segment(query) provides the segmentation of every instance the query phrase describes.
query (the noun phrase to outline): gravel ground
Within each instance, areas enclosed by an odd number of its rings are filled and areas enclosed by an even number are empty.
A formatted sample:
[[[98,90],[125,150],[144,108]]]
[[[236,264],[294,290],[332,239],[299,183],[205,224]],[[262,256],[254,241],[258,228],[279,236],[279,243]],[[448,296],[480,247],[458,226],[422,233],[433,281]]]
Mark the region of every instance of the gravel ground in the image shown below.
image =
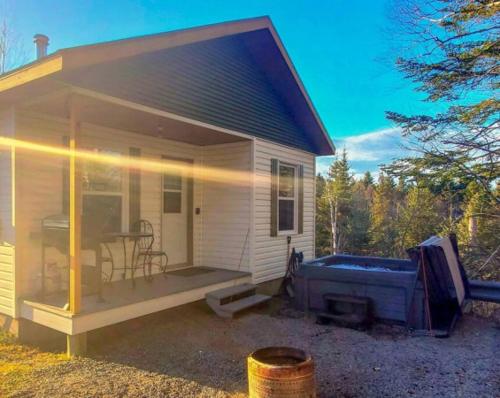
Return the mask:
[[[246,389],[246,355],[255,349],[270,345],[288,345],[304,349],[313,354],[317,368],[318,397],[500,397],[500,329],[493,322],[469,315],[461,321],[452,337],[448,339],[407,336],[404,330],[398,327],[378,326],[368,333],[332,326],[318,325],[286,307],[280,300],[273,300],[270,307],[230,320],[218,318],[210,312],[204,303],[196,303],[166,311],[149,317],[108,328],[90,336],[91,349],[87,358],[76,359],[35,373],[31,379],[14,397],[244,397]]]

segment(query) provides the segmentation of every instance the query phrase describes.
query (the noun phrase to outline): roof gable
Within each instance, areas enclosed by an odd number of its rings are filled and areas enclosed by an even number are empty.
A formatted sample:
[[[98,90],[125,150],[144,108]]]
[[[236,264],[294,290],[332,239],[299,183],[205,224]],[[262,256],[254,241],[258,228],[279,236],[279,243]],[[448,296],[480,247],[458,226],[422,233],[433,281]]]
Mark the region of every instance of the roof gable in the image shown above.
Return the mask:
[[[111,42],[62,50],[15,73],[10,83],[28,70],[27,83],[32,75],[34,80],[47,80],[81,87],[222,127],[239,131],[322,155],[332,154],[335,149],[311,102],[269,19],[264,17]],[[47,73],[43,66],[56,58],[60,67]],[[2,80],[0,76],[0,101],[2,96]]]
[[[304,130],[296,123],[292,114],[264,72],[246,48],[242,35],[234,35],[227,37],[200,42],[87,67],[73,71],[63,77],[66,82],[81,87],[194,119],[299,148],[311,152],[315,152],[314,146]],[[253,35],[264,35],[264,31],[249,33]]]

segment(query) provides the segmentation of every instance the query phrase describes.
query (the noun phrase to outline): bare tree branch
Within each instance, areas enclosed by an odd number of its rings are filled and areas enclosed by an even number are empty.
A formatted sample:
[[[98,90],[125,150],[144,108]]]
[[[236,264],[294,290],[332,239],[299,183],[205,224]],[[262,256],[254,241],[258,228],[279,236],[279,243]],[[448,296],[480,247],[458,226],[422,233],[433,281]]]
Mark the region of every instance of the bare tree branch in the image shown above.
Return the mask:
[[[28,58],[26,49],[22,43],[19,34],[14,31],[12,27],[12,18],[7,8],[7,4],[4,2],[0,2],[0,75],[10,70],[27,62]]]

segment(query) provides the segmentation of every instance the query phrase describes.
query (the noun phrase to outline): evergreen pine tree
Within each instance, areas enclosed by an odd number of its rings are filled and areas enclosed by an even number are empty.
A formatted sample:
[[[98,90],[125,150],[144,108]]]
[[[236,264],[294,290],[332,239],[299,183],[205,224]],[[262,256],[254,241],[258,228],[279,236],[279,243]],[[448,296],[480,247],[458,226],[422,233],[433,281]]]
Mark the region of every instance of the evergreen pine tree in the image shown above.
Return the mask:
[[[405,256],[406,249],[416,246],[424,240],[437,233],[441,222],[436,203],[436,198],[428,188],[416,185],[409,189],[400,212],[397,218],[396,253],[400,257]]]
[[[330,167],[325,192],[325,200],[328,205],[331,237],[331,252],[334,254],[344,249],[348,238],[349,219],[351,212],[352,184],[352,178],[349,172],[349,165],[345,148],[340,156]]]
[[[396,19],[401,25],[399,31],[404,32],[405,50],[397,60],[396,64],[406,77],[416,85],[416,89],[427,94],[427,101],[440,103],[442,111],[429,114],[404,115],[396,112],[387,112],[387,117],[401,127],[403,135],[410,138],[409,145],[415,152],[411,156],[395,161],[392,167],[402,172],[432,176],[449,173],[450,168],[457,170],[460,176],[475,180],[493,200],[498,200],[494,193],[494,184],[500,175],[500,142],[498,138],[500,101],[497,92],[500,85],[499,60],[499,25],[500,3],[496,0],[429,0],[423,1],[401,0]]]
[[[373,186],[374,182],[373,176],[371,175],[370,171],[366,171],[363,176],[363,177],[361,181],[364,187],[367,188],[370,186]]]
[[[370,240],[369,234],[370,222],[370,210],[373,191],[373,185],[367,184],[365,179],[354,182],[352,189],[352,193],[351,216],[349,220],[349,235],[346,244],[346,251],[353,254],[366,255],[370,254],[369,250]]]
[[[395,229],[396,223],[395,217],[396,213],[395,198],[395,190],[394,183],[391,177],[381,174],[378,183],[375,188],[373,197],[373,201],[370,214],[371,224],[370,231],[370,239],[373,254],[383,256],[393,256],[395,251],[394,245],[396,233]]]
[[[458,236],[461,249],[464,259],[468,266],[468,270],[472,277],[481,277],[485,279],[500,279],[500,255],[499,251],[500,241],[500,207],[497,201],[493,200],[478,183],[472,182],[467,187],[464,201],[462,205],[463,215],[458,228]],[[495,192],[498,196],[498,185]],[[485,258],[489,261],[485,265]]]
[[[330,231],[329,226],[329,206],[325,193],[327,181],[320,173],[316,177],[316,246],[316,256],[318,257],[326,255],[330,253],[331,247]]]

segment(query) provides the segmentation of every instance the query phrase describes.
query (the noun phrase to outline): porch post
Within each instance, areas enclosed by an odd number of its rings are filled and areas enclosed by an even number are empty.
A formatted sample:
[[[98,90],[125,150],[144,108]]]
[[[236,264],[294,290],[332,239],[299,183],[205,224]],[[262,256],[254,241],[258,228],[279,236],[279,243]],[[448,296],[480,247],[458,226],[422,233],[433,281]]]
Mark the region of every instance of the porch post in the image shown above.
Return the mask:
[[[81,140],[80,125],[80,106],[76,97],[72,95],[69,102],[69,117],[70,123],[69,146],[70,155],[69,158],[69,241],[70,263],[69,288],[69,309],[71,313],[76,314],[80,312],[81,306],[81,258],[80,254],[81,248],[81,223],[82,201],[82,183],[80,166],[80,162],[76,154],[80,147]]]
[[[82,356],[86,354],[87,350],[87,333],[81,333],[83,334],[71,335],[67,335],[67,350],[66,355],[70,358],[77,356]]]

